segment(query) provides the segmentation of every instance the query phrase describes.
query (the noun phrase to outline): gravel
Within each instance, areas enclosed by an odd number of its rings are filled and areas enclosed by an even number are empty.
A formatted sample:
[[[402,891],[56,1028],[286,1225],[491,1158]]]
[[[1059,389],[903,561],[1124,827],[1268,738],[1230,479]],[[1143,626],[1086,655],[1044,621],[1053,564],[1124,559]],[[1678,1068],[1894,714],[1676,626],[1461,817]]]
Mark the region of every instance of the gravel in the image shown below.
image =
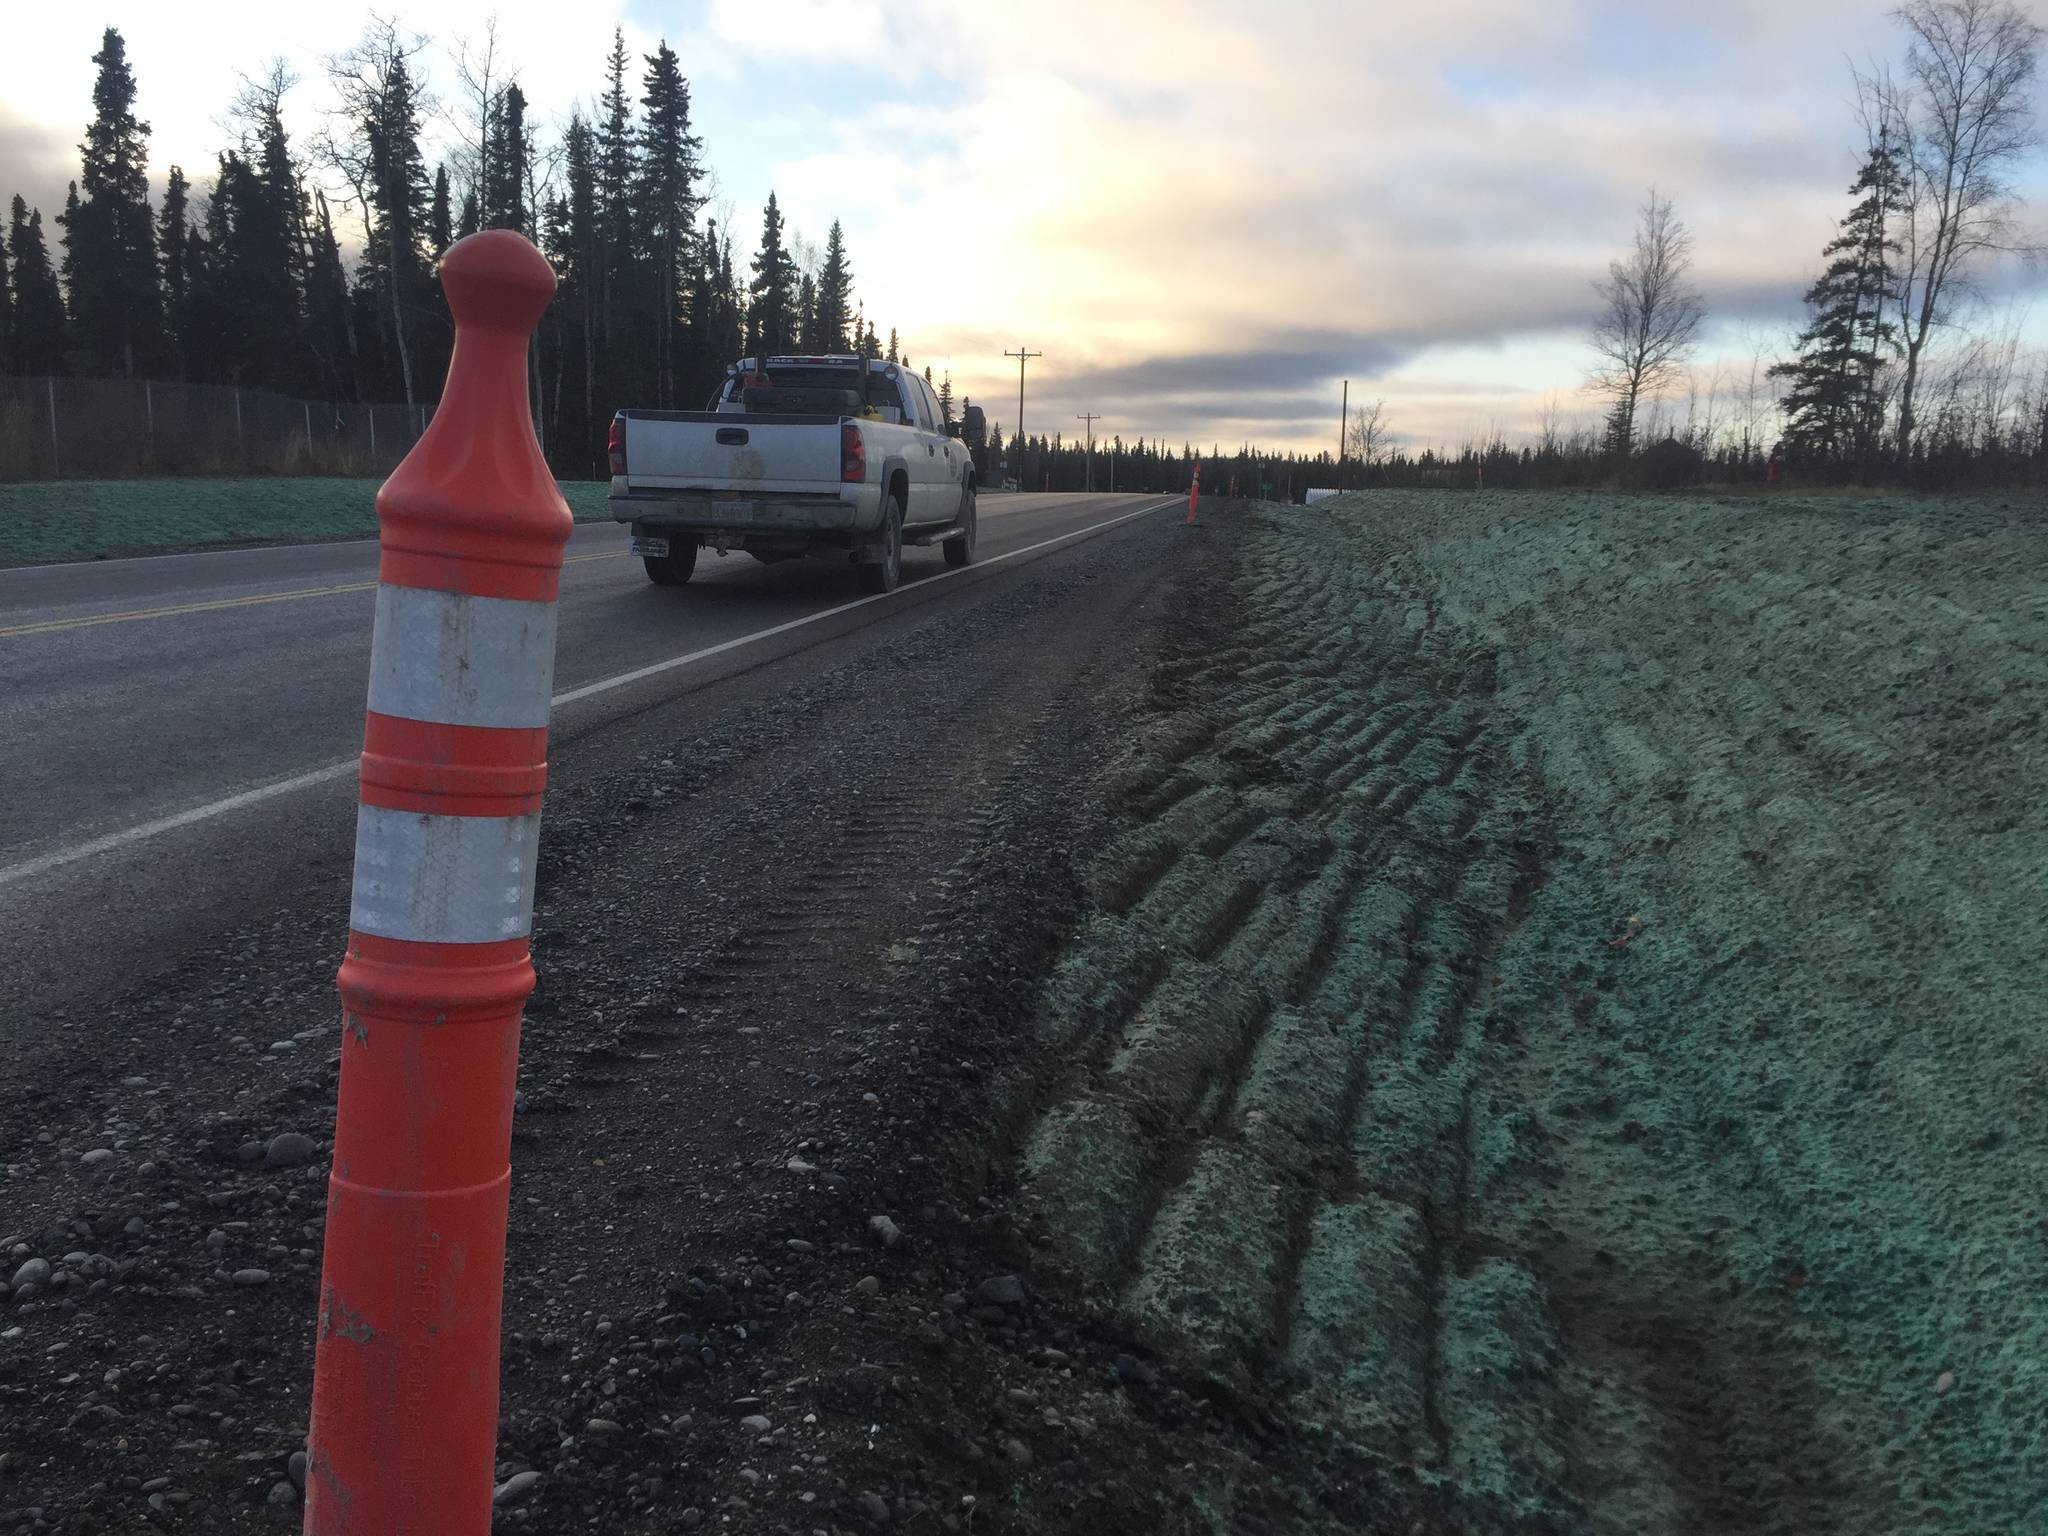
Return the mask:
[[[263,1160],[266,1167],[273,1169],[297,1168],[308,1163],[315,1157],[316,1145],[311,1138],[297,1132],[286,1132],[273,1137],[263,1149]]]
[[[521,1501],[541,1483],[543,1474],[536,1470],[526,1470],[513,1475],[497,1486],[493,1493],[493,1505],[508,1506]]]
[[[984,1280],[977,1286],[974,1294],[977,1300],[986,1305],[1001,1307],[1013,1307],[1021,1305],[1026,1299],[1026,1290],[1023,1280],[1014,1273]]]
[[[52,1275],[52,1267],[48,1261],[40,1257],[34,1257],[19,1265],[11,1278],[11,1285],[17,1291],[26,1286],[39,1286],[47,1283]]]

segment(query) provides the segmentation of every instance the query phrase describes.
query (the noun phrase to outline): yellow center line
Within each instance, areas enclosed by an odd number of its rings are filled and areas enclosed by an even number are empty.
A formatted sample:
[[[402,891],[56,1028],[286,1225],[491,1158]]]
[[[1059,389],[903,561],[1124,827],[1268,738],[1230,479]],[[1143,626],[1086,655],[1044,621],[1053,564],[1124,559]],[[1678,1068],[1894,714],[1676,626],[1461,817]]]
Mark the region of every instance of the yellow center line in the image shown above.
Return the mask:
[[[301,599],[370,591],[380,585],[376,580],[137,610],[124,611],[87,617],[40,621],[0,628],[0,638],[39,635],[105,625],[210,612]],[[621,558],[624,550],[565,557],[564,564]]]

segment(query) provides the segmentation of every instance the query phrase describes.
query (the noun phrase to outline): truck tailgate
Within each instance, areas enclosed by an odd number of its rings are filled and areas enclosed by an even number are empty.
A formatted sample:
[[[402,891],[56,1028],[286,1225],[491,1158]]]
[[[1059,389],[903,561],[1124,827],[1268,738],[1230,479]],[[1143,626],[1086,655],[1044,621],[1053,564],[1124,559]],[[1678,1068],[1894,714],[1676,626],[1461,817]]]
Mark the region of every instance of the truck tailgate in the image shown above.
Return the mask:
[[[727,489],[749,493],[816,492],[840,481],[841,439],[839,422],[828,419],[783,420],[727,414],[691,413],[695,420],[629,415],[625,416],[627,483],[633,489],[692,488]]]

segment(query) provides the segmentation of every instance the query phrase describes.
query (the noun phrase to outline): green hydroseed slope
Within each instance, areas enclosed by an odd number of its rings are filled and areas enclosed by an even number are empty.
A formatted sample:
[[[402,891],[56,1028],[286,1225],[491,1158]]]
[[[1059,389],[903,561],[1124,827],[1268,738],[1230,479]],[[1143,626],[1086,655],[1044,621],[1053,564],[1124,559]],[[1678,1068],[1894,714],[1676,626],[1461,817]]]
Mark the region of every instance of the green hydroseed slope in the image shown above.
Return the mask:
[[[1622,1533],[2048,1530],[2047,990],[2048,758],[2048,520],[2031,504],[1378,493],[1239,514],[1231,587],[1162,666],[1117,788],[1125,822],[1089,875],[1095,902],[1047,993],[1047,1025],[1075,1063],[1035,1122],[1019,1170],[1063,1268],[1144,1343],[1267,1403],[1300,1433],[1434,1487],[1460,1527]],[[1216,1489],[1216,1528],[1232,1529],[1231,1490]]]
[[[380,479],[271,478],[0,482],[0,566],[78,560],[238,543],[281,543],[376,535],[375,498]],[[606,514],[607,482],[568,482],[560,487],[578,519],[601,518]]]

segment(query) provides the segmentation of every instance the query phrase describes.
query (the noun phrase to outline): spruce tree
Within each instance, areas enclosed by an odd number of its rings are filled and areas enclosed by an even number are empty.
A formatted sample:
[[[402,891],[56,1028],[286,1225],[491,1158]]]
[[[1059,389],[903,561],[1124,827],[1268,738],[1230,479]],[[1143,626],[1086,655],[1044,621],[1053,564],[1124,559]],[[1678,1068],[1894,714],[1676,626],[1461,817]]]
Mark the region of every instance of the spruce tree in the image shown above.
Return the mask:
[[[940,405],[943,425],[950,426],[954,420],[953,391],[949,371],[943,375],[937,393],[937,398]],[[927,370],[927,380],[929,380],[929,370]]]
[[[666,406],[675,399],[677,313],[683,294],[685,257],[691,246],[697,207],[701,141],[690,132],[690,88],[680,71],[678,55],[663,42],[644,61],[640,154],[633,194],[635,228],[647,256],[650,284],[648,326],[654,345],[654,369],[658,404]]]
[[[897,330],[892,326],[889,336],[886,358],[891,364],[899,362],[900,347]]]
[[[1893,260],[1899,246],[1888,236],[1893,220],[1905,211],[1904,176],[1898,151],[1881,134],[1849,192],[1858,200],[1839,224],[1840,233],[1823,250],[1829,264],[1805,296],[1810,322],[1797,341],[1798,357],[1770,370],[1791,382],[1782,402],[1788,418],[1787,438],[1794,451],[1827,460],[1868,457],[1881,439],[1884,404],[1878,381],[1886,359],[1899,351],[1897,327],[1885,318],[1898,301],[1899,279]]]
[[[796,264],[783,243],[784,225],[775,193],[771,192],[764,210],[762,242],[751,264],[754,275],[749,291],[747,350],[752,354],[765,355],[788,352],[793,344],[794,305],[797,275]]]
[[[625,78],[627,57],[621,29],[615,28],[613,48],[607,60],[607,85],[600,102],[601,113],[597,129],[598,215],[605,271],[601,309],[605,347],[609,359],[625,332],[624,306],[634,269],[633,227],[631,197],[636,175],[635,139]],[[628,382],[615,376],[615,386]]]
[[[66,373],[67,325],[63,301],[50,259],[39,210],[29,209],[19,194],[12,197],[8,237],[11,301],[9,352],[15,372],[26,375],[52,375]]]
[[[319,194],[306,289],[307,336],[308,346],[328,398],[339,401],[354,396],[355,348],[347,281],[325,196]]]
[[[209,326],[211,292],[208,275],[208,246],[205,232],[198,217],[191,217],[186,230],[184,263],[186,287],[182,330],[179,339],[185,369],[184,378],[194,382],[211,382],[214,355],[213,334]]]
[[[679,397],[689,409],[703,403],[715,386],[720,371],[730,357],[720,358],[712,351],[720,317],[720,301],[717,289],[718,273],[717,222],[707,221],[703,234],[692,254],[690,286],[684,303],[685,337],[678,383]]]
[[[65,229],[64,252],[59,262],[59,270],[68,313],[75,332],[70,338],[75,345],[77,341],[75,297],[79,282],[74,255],[76,247],[69,234],[80,224],[80,200],[77,181],[67,183],[67,192],[64,210],[57,218],[58,227]]]
[[[564,138],[564,157],[567,191],[562,207],[555,260],[564,280],[558,303],[573,320],[570,333],[581,374],[581,427],[583,439],[593,437],[596,425],[597,319],[604,278],[598,217],[598,198],[595,135],[580,112],[573,113]],[[580,440],[573,432],[569,441]]]
[[[456,228],[456,238],[461,239],[478,232],[483,226],[481,212],[474,190],[470,190],[465,192]]]
[[[526,100],[520,87],[514,82],[499,92],[488,130],[489,141],[488,170],[484,194],[483,219],[485,226],[529,233],[530,223],[525,192],[533,149],[532,135],[526,124]]]
[[[163,296],[166,341],[171,374],[180,379],[188,378],[185,352],[189,328],[189,266],[187,255],[189,204],[189,183],[179,165],[171,165],[157,222],[156,253]]]
[[[447,167],[444,162],[436,169],[429,219],[429,255],[436,260],[450,247],[454,240],[450,185]]]
[[[428,268],[420,246],[430,211],[430,196],[420,144],[419,102],[405,50],[392,41],[377,60],[374,86],[364,101],[358,128],[369,150],[370,237],[359,270],[359,280],[374,286],[397,357],[397,380],[407,405],[418,398],[416,334],[428,287]]]
[[[802,351],[814,353],[835,350],[825,346],[820,339],[817,305],[818,290],[816,281],[810,272],[803,272],[800,279],[797,323],[798,345]]]
[[[741,354],[745,306],[742,301],[733,261],[733,253],[730,235],[726,232],[717,239],[719,271],[716,288],[720,305],[718,333],[714,339],[713,355],[721,360],[721,368]]]
[[[254,200],[252,171],[236,150],[221,151],[205,212],[203,230],[196,226],[188,233],[187,262],[189,273],[187,355],[191,377],[197,382],[235,384],[246,382],[250,368],[251,340],[248,330],[249,316],[234,287],[231,269],[244,255],[236,224]]]
[[[280,317],[281,299],[278,289],[286,270],[260,180],[252,165],[235,150],[221,153],[207,212],[206,282],[201,285],[205,338],[198,349],[209,359],[207,374],[213,381],[252,386],[281,387],[273,331]]]
[[[304,383],[303,284],[308,263],[305,196],[280,113],[284,77],[278,77],[272,88],[255,88],[246,100],[254,118],[241,160],[242,173],[228,185],[228,195],[236,199],[228,247],[217,252],[223,293],[239,315],[237,330],[246,348],[235,370],[236,380],[281,391],[296,391]]]
[[[291,275],[295,300],[311,255],[310,207],[298,162],[291,149],[282,114],[282,98],[292,79],[279,68],[270,85],[257,90],[254,97],[259,109],[254,157],[258,178]]]
[[[848,328],[852,317],[852,278],[840,222],[835,219],[830,227],[822,270],[817,285],[816,308],[817,348],[822,351],[836,353],[850,350]],[[861,339],[857,332],[852,340],[856,343]]]
[[[9,279],[7,253],[4,240],[0,240],[0,378],[18,373],[13,361],[13,310],[12,287]]]
[[[109,27],[92,61],[100,67],[93,92],[94,114],[81,147],[81,199],[66,215],[67,272],[78,343],[93,368],[133,377],[157,363],[161,347],[161,304],[155,255],[154,223],[148,199],[147,152],[149,125],[135,117],[136,87],[119,30]]]

